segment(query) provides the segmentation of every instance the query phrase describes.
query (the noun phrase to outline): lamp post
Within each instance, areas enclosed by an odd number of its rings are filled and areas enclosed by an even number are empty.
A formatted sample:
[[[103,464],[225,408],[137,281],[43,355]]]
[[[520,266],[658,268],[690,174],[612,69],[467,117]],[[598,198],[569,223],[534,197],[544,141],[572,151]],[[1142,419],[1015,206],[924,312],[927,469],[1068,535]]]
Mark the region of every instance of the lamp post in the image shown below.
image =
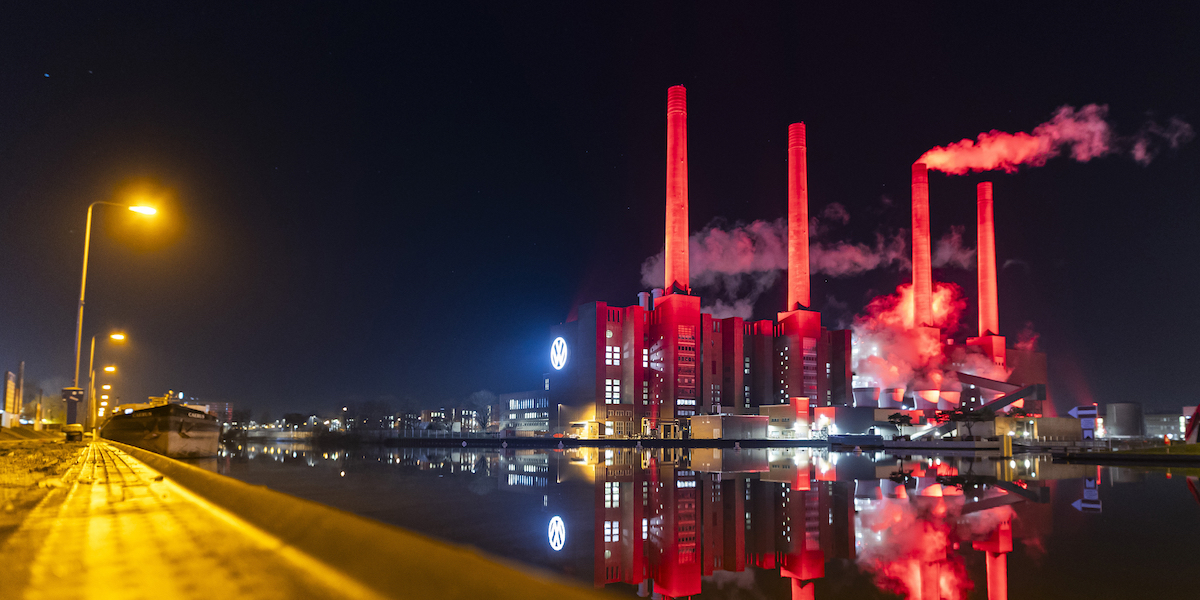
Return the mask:
[[[97,423],[98,413],[95,403],[95,370],[94,365],[96,336],[92,335],[90,345],[90,351],[87,394],[85,405],[87,409],[87,415],[85,427],[92,430]],[[127,338],[124,333],[112,333],[108,335],[111,341],[122,342]],[[106,366],[105,371],[110,373],[115,372],[115,366]]]
[[[105,201],[95,201],[88,206],[85,230],[85,239],[80,292],[78,304],[77,325],[75,340],[75,354],[73,386],[78,388],[81,344],[82,334],[82,321],[84,308],[90,239],[90,233],[93,208],[98,205],[108,205],[124,207],[134,212],[146,215],[153,215],[158,211],[150,206],[128,205]]]

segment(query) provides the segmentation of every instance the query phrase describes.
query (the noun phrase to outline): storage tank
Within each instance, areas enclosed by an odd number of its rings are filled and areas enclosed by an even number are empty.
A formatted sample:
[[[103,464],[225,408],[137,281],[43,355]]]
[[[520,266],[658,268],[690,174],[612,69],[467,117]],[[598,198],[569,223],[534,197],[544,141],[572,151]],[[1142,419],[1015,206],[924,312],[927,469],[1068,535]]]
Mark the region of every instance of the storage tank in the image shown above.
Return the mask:
[[[1110,403],[1106,405],[1105,429],[1109,437],[1135,437],[1142,436],[1144,423],[1141,404],[1136,403]]]
[[[877,407],[882,408],[901,408],[904,398],[905,388],[891,388],[882,390]]]
[[[860,387],[858,388],[853,388],[854,407],[870,407],[874,408],[879,406],[880,388],[876,387]]]

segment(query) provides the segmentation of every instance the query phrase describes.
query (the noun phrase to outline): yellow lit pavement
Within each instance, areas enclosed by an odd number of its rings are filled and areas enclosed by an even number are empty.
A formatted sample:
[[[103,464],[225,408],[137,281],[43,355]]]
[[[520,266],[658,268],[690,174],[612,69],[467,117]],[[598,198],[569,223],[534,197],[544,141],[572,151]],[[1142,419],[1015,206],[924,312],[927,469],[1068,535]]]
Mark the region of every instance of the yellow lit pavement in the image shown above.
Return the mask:
[[[132,599],[297,598],[377,598],[374,592],[169,481],[130,455],[101,441],[82,449],[78,462],[62,478],[63,487],[47,495],[0,550],[0,598],[55,599],[63,598]]]

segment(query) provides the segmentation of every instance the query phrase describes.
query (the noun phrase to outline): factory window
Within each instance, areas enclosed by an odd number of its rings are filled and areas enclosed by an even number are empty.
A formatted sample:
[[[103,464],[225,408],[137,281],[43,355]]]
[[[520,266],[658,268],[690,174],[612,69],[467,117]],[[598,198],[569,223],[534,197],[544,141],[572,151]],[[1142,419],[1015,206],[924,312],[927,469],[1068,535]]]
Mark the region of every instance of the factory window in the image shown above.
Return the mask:
[[[620,497],[619,492],[620,482],[605,482],[605,508],[616,508],[620,506]]]
[[[648,404],[649,396],[649,381],[643,381],[642,388],[642,397],[644,405]]]
[[[606,543],[619,542],[619,531],[620,525],[619,521],[605,521],[604,526],[604,540]]]
[[[744,357],[744,375],[750,375],[751,369],[751,359],[748,357]]]
[[[643,368],[649,368],[649,349],[644,348],[642,354],[642,364]]]
[[[616,346],[606,346],[605,353],[605,364],[609,366],[620,366],[620,348]]]
[[[614,435],[614,425],[613,421],[605,421],[605,435]],[[611,465],[611,451],[606,451],[606,464]]]
[[[648,519],[643,517],[642,524],[642,539],[644,540],[648,539]]]
[[[510,413],[508,417],[510,421],[511,420],[515,420],[517,417],[518,416],[514,413]]]
[[[620,379],[605,379],[605,396],[606,404],[620,404]]]
[[[695,340],[695,332],[693,326],[679,325],[678,328],[678,336],[680,340],[693,341]]]

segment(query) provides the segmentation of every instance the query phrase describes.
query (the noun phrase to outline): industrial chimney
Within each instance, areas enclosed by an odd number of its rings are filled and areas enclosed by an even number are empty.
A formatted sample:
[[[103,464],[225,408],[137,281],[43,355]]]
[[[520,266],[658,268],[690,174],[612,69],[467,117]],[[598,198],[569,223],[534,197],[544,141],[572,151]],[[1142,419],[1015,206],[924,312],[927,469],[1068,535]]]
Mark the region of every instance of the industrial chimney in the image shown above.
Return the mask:
[[[913,323],[915,327],[932,326],[933,322],[932,307],[932,285],[928,177],[927,167],[924,163],[918,162],[912,165],[912,264],[914,295],[914,319]]]
[[[682,86],[671,86],[668,91],[667,124],[666,220],[665,259],[665,293],[670,294],[675,289],[690,291],[689,282],[688,244],[689,240],[688,211],[687,115],[686,108],[686,89]]]
[[[809,308],[811,304],[810,291],[809,230],[806,140],[806,128],[803,122],[790,124],[788,132],[788,282],[787,311]]]
[[[983,182],[977,185],[977,231],[979,336],[999,335],[998,307],[993,209],[993,183]]]

